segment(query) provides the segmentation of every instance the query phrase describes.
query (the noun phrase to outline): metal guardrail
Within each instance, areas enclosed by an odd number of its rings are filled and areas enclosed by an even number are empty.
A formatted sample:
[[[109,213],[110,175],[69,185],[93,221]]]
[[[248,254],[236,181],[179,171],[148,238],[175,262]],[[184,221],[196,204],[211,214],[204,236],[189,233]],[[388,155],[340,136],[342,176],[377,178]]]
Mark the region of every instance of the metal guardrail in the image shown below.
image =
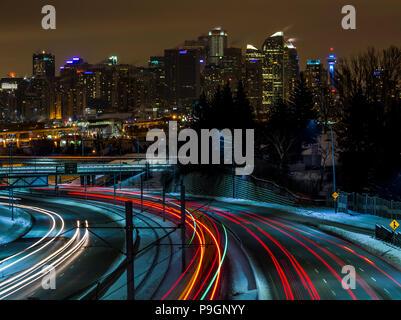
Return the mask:
[[[390,230],[385,227],[380,225],[376,225],[375,228],[375,238],[386,242],[391,243],[399,247],[401,247],[401,233],[393,231]]]
[[[393,232],[389,230],[385,227],[380,225],[376,225],[375,228],[375,238],[381,240],[391,243],[393,238]]]

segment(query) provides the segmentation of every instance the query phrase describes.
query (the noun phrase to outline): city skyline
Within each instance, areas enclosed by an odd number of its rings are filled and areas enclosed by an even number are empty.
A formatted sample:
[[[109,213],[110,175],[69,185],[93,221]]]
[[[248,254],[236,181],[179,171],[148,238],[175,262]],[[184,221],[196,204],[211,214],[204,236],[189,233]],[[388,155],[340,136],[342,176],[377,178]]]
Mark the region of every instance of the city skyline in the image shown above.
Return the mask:
[[[56,55],[56,65],[60,66],[66,58],[76,55],[82,56],[87,61],[96,62],[112,55],[119,56],[120,62],[140,66],[146,65],[150,56],[161,55],[164,49],[177,47],[186,40],[195,39],[218,25],[228,31],[228,45],[245,49],[248,43],[260,48],[264,40],[276,31],[281,30],[288,36],[296,39],[295,43],[300,54],[300,66],[304,70],[307,59],[325,58],[329,47],[335,47],[338,57],[344,57],[355,54],[369,46],[383,48],[395,43],[397,32],[401,32],[397,24],[400,18],[399,2],[387,1],[388,5],[384,6],[372,1],[353,1],[357,11],[357,29],[345,31],[341,27],[341,3],[321,4],[317,1],[299,4],[286,1],[270,4],[263,4],[258,1],[250,1],[244,11],[236,7],[239,3],[235,1],[230,6],[225,0],[214,4],[215,8],[220,9],[208,14],[208,0],[196,8],[196,15],[193,5],[180,3],[176,1],[165,4],[153,3],[151,8],[146,4],[127,4],[116,0],[113,7],[105,10],[106,2],[98,1],[95,8],[93,2],[78,5],[78,1],[71,1],[67,4],[57,1],[51,3],[57,8],[57,31],[44,31],[40,26],[42,5],[47,4],[43,1],[27,3],[17,12],[14,3],[3,4],[4,9],[0,15],[0,41],[6,45],[0,56],[0,75],[4,76],[13,71],[19,76],[30,75],[30,67],[31,53],[45,49]],[[376,15],[375,23],[371,23],[372,14]],[[285,11],[285,15],[274,13]]]

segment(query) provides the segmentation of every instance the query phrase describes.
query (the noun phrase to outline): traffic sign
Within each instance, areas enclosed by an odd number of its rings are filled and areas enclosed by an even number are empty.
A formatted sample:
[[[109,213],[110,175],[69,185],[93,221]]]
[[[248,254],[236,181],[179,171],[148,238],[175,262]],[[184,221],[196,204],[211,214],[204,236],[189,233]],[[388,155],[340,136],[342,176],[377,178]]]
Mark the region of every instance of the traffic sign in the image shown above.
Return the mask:
[[[66,163],[64,164],[65,170],[64,169],[65,174],[77,174],[78,170],[77,169],[77,163]]]
[[[333,198],[336,199],[338,198],[339,194],[336,192],[335,191],[332,195]]]
[[[394,220],[390,223],[390,227],[394,230],[396,230],[399,226],[400,224],[395,220]]]

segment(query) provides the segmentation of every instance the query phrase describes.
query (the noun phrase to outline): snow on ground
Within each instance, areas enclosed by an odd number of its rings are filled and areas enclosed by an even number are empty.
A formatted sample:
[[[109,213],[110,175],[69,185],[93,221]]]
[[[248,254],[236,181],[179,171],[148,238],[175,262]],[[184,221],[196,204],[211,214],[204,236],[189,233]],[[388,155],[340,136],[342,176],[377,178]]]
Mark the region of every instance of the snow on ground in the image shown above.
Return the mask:
[[[401,266],[401,249],[393,245],[380,240],[378,240],[371,236],[361,234],[330,226],[320,225],[319,227],[320,229],[337,235],[377,255],[398,266]]]
[[[12,221],[11,212],[8,207],[4,205],[0,205],[0,245],[2,245],[14,241],[28,232],[32,225],[32,219],[30,215],[24,211],[18,208],[14,208],[14,221]]]
[[[303,215],[320,219],[342,223],[344,224],[371,230],[375,230],[375,225],[377,224],[382,225],[387,227],[391,221],[391,219],[381,217],[367,214],[361,214],[356,212],[348,211],[351,213],[347,213],[339,212],[335,213],[333,209],[323,208],[294,208],[297,214]]]
[[[217,201],[233,204],[259,207],[282,210],[291,213],[318,219],[336,222],[351,226],[374,230],[376,224],[382,225],[387,227],[391,221],[391,219],[376,216],[367,214],[362,214],[349,210],[349,213],[339,212],[335,213],[333,208],[317,207],[299,207],[263,202],[239,199],[220,197],[212,197],[188,194],[187,197],[207,199],[213,199]],[[174,197],[178,197],[179,193],[169,193],[170,196]]]

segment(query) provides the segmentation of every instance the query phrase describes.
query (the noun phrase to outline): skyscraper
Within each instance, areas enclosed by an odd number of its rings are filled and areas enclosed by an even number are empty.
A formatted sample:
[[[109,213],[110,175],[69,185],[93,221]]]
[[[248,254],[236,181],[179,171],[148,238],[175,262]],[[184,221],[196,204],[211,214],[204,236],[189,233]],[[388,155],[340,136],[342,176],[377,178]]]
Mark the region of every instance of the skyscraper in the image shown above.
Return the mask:
[[[309,59],[307,63],[305,71],[305,77],[306,85],[309,90],[313,96],[315,104],[318,104],[321,100],[321,96],[326,93],[324,89],[326,89],[327,85],[327,71],[324,67],[320,60],[316,59]]]
[[[297,50],[295,46],[290,42],[286,42],[286,49],[284,71],[285,96],[285,100],[291,102],[293,99],[293,94],[295,91],[297,85],[300,78],[300,70]]]
[[[164,57],[162,56],[152,56],[150,58],[148,66],[150,70],[154,75],[155,81],[154,86],[155,84],[155,94],[154,99],[156,108],[162,108],[166,106],[166,95],[167,91],[166,80],[166,75]]]
[[[237,89],[238,83],[242,80],[243,66],[243,59],[242,52],[241,48],[230,47],[224,50],[224,55],[222,60],[223,74],[226,82],[228,81],[233,92]]]
[[[43,52],[33,54],[33,76],[36,77],[43,77],[50,78],[50,79],[55,77],[55,56],[50,53],[46,53],[45,51],[41,51]]]
[[[268,111],[269,107],[277,104],[283,100],[284,96],[284,68],[285,60],[284,62],[285,46],[284,36],[283,32],[277,32],[266,39],[262,47],[262,51],[264,55],[263,76],[263,98],[262,103],[266,112]]]
[[[263,98],[262,103],[265,110],[267,113],[271,106],[274,106],[282,102],[289,102],[292,98],[292,93],[294,90],[299,77],[299,67],[297,50],[292,43],[285,40],[283,32],[277,32],[268,38],[267,38],[263,45],[262,50],[264,55],[263,74]]]
[[[208,63],[217,65],[220,64],[220,63],[223,58],[225,49],[227,48],[227,32],[223,30],[222,29],[221,27],[217,27],[210,31],[209,30],[208,44],[208,48],[209,52],[208,57]]]
[[[166,74],[166,82],[168,90],[168,100],[170,105],[179,107],[190,106],[194,100],[199,98],[200,92],[200,67],[201,61],[199,49],[168,49],[170,50],[165,50],[164,59]]]
[[[245,80],[244,85],[247,92],[247,95],[251,105],[253,107],[257,120],[261,120],[267,116],[263,111],[262,106],[263,84],[263,70],[264,56],[261,51],[252,45],[248,44],[246,49],[245,70]]]

